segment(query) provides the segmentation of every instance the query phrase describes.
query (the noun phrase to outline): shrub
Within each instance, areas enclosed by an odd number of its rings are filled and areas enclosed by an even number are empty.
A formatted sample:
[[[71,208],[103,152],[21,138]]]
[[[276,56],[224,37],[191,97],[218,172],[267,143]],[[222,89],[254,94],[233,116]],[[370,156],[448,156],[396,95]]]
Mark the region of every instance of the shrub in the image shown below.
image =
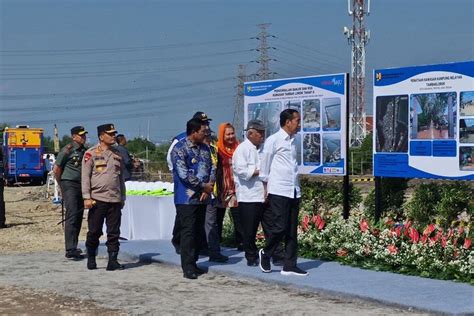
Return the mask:
[[[408,180],[403,178],[381,178],[381,217],[385,214],[392,213],[396,220],[404,218],[403,206],[405,199],[405,192],[408,186]],[[363,204],[365,208],[366,215],[373,220],[375,217],[375,189],[373,189],[366,197]]]
[[[448,228],[454,225],[461,213],[465,212],[468,217],[474,215],[474,190],[472,186],[464,182],[457,181],[448,183],[423,183],[417,186],[413,193],[412,199],[406,204],[407,216],[412,219],[417,226],[425,226],[436,221],[442,228]]]

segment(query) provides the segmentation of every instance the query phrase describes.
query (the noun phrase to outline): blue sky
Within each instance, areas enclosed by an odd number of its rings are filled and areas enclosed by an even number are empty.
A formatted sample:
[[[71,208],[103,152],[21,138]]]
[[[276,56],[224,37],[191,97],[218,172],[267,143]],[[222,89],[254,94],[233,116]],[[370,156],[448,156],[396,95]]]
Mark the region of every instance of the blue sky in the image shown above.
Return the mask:
[[[92,132],[98,124],[112,122],[129,138],[148,135],[154,141],[166,140],[184,129],[185,122],[196,110],[203,110],[214,119],[214,128],[219,122],[232,121],[234,112],[238,64],[246,64],[247,74],[256,73],[258,52],[251,50],[258,46],[258,41],[252,38],[258,34],[257,23],[272,23],[268,32],[277,38],[269,38],[270,57],[277,60],[270,63],[270,67],[280,78],[346,72],[350,72],[350,48],[341,30],[352,23],[345,0],[282,1],[274,0],[227,0],[111,1],[29,0],[0,0],[0,121],[12,124],[26,123],[35,127],[43,127],[50,136],[55,122],[60,130],[60,135],[67,134],[71,126],[82,124]],[[470,60],[474,60],[474,1],[470,0],[371,0],[371,14],[365,23],[371,32],[371,39],[367,47],[367,107],[372,111],[372,69]]]

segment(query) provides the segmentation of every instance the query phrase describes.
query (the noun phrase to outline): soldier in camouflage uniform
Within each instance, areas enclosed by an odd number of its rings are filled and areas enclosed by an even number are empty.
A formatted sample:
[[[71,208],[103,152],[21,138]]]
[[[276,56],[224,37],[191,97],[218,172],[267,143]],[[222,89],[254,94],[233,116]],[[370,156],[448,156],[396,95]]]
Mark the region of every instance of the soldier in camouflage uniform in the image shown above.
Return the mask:
[[[113,146],[116,141],[116,131],[113,124],[105,124],[97,127],[99,138],[99,143],[91,148],[86,152],[82,161],[82,196],[84,200],[84,207],[89,209],[88,220],[88,230],[86,244],[88,257],[87,268],[91,270],[97,268],[96,261],[96,255],[99,244],[99,239],[102,234],[104,219],[107,227],[107,240],[106,244],[109,256],[109,260],[106,270],[110,271],[124,268],[117,260],[119,249],[119,244],[121,217],[121,210],[124,204],[125,198],[125,187],[123,175],[124,164],[119,151]]]
[[[86,148],[84,147],[87,132],[83,126],[74,126],[71,130],[72,143],[65,146],[58,154],[53,170],[57,181],[60,185],[62,196],[66,210],[64,227],[65,239],[66,258],[75,259],[83,259],[82,249],[77,248],[78,242],[78,237],[81,229],[84,210],[81,189],[81,169],[82,161]]]

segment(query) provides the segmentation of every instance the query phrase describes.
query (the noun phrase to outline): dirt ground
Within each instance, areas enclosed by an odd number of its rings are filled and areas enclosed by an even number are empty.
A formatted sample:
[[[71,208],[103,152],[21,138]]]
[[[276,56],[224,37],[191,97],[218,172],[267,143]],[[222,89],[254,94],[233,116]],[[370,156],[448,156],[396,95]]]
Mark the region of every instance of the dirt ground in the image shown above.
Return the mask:
[[[51,204],[51,199],[45,199],[45,187],[6,188],[5,193],[8,228],[0,230],[0,308],[0,314],[49,314],[53,315],[86,314],[103,314],[107,315],[130,314],[220,314],[226,313],[296,315],[314,314],[329,315],[390,315],[414,313],[410,311],[355,299],[335,297],[291,289],[272,284],[267,284],[257,280],[242,279],[211,272],[194,281],[184,279],[179,267],[156,263],[131,261],[121,258],[126,267],[125,271],[105,272],[106,258],[98,258],[98,270],[88,271],[85,266],[85,261],[72,261],[65,258],[62,226],[57,224],[61,219],[61,207]],[[84,240],[86,230],[83,226],[80,239]],[[84,226],[88,223],[84,220]]]

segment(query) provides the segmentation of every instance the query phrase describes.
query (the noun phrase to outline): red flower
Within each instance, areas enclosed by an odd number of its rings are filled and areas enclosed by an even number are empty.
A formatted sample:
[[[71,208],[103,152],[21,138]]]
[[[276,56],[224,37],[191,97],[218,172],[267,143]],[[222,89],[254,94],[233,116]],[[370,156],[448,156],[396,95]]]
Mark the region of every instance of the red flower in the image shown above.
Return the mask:
[[[448,231],[447,238],[451,238],[454,234],[454,231],[451,227]]]
[[[419,239],[419,234],[417,230],[413,227],[410,227],[409,232],[409,236],[412,241],[414,244],[418,243]]]
[[[397,237],[400,237],[401,235],[401,231],[403,227],[402,226],[398,226],[395,230],[395,233]]]
[[[303,218],[302,223],[302,227],[304,231],[307,231],[309,228],[309,216],[307,215],[306,214]]]
[[[325,222],[319,214],[317,216],[313,216],[313,220],[312,218],[314,224],[317,228],[317,229],[321,231],[325,226]]]
[[[427,242],[428,238],[428,236],[423,234],[421,238],[422,245],[423,244],[425,244]]]
[[[422,234],[427,236],[431,234],[435,229],[435,224],[431,224],[427,226],[423,232],[424,233]]]
[[[389,217],[385,223],[387,226],[391,226],[395,223],[393,219],[390,218]]]
[[[393,244],[392,244],[388,246],[387,249],[388,250],[390,254],[394,255],[398,253],[398,248]]]
[[[463,248],[467,250],[468,249],[471,247],[471,240],[469,238],[465,238],[463,246]]]
[[[447,243],[447,238],[443,236],[441,239],[441,244],[442,248],[445,248]]]
[[[348,252],[348,250],[343,248],[341,248],[337,250],[336,255],[339,257],[343,257],[347,256]]]
[[[407,220],[409,221],[405,222],[404,226],[405,230],[404,231],[404,235],[408,237],[410,234],[410,229],[412,224],[411,221]]]
[[[375,236],[379,236],[380,232],[380,230],[376,228],[375,227],[372,231],[372,234]]]
[[[364,219],[362,219],[360,223],[360,229],[363,233],[364,232],[368,231],[369,227],[368,222]]]
[[[318,230],[321,230],[319,231],[323,230],[323,229],[325,226],[325,221],[322,219],[321,219],[317,226]]]

